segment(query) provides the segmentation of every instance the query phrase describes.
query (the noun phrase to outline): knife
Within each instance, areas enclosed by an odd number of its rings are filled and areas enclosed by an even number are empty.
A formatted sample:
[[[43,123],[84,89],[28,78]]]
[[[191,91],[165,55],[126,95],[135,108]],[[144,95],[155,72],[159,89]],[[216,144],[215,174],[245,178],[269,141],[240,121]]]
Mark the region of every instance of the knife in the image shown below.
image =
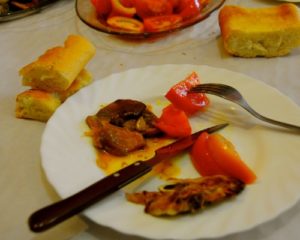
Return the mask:
[[[153,166],[165,159],[173,157],[192,146],[200,134],[204,132],[212,133],[225,127],[229,124],[225,123],[201,130],[192,134],[192,135],[182,138],[166,146],[160,148],[155,151],[154,157],[145,161],[138,161],[102,179],[77,193],[67,198],[45,207],[35,212],[30,216],[28,221],[30,229],[34,232],[41,232],[50,228],[79,213],[85,209],[103,198],[127,185],[128,184],[144,175],[152,170]]]

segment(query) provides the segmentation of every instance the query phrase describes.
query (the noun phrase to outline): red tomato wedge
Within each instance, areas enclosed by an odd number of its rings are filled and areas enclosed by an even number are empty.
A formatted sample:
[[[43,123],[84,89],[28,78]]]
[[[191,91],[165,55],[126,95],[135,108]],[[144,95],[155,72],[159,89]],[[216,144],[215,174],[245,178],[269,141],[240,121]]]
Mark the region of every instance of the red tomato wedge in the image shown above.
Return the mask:
[[[167,15],[151,17],[147,18],[144,19],[144,25],[145,31],[152,32],[157,32],[169,29],[171,29],[177,25],[182,21],[182,17],[180,15],[170,14],[172,15]]]
[[[202,176],[209,176],[219,174],[227,175],[226,174],[219,166],[216,162],[211,156],[209,151],[208,150],[208,146],[207,141],[209,137],[209,133],[203,132],[198,138],[194,144],[192,148],[190,153],[192,162],[194,167]]]
[[[167,0],[136,0],[134,3],[134,5],[137,11],[137,15],[141,18],[153,17],[154,16],[168,15],[173,13],[173,7],[171,1]]]
[[[109,17],[107,20],[107,24],[113,27],[115,27],[121,29],[128,30],[134,32],[143,32],[144,26],[142,25],[144,24],[139,21],[135,19],[127,17],[119,16],[112,16],[114,17]]]
[[[171,104],[164,108],[160,117],[156,122],[156,127],[157,127],[169,136],[175,138],[188,136],[190,135],[192,130],[190,125],[189,120],[185,112],[175,107],[175,106]]]
[[[228,174],[241,180],[247,184],[253,183],[256,179],[255,173],[243,162],[232,143],[225,138],[219,134],[212,134],[208,139],[208,151],[210,152],[212,157],[220,167],[222,169]]]
[[[171,3],[173,8],[173,12],[175,12],[175,9],[178,7],[182,0],[169,0]]]
[[[120,0],[121,3],[126,7],[134,7],[134,4],[135,0]]]
[[[178,83],[171,87],[171,89],[166,93],[165,97],[178,108],[190,115],[194,114],[200,110],[205,110],[205,109],[209,104],[209,100],[205,94],[201,93],[188,93],[189,90],[194,86],[200,84],[200,80],[196,72],[193,72],[182,81]]]
[[[91,0],[91,2],[94,6],[96,10],[97,14],[104,16],[108,16],[110,13],[112,9],[111,0]]]
[[[253,183],[257,178],[255,174],[242,160],[231,142],[219,134],[210,134],[205,133],[200,135],[193,146],[191,152],[191,158],[192,162],[196,169],[201,175],[205,176],[221,174],[231,176],[241,180],[242,181],[247,184]]]
[[[201,1],[199,0],[181,0],[181,3],[180,1],[178,9],[179,14],[184,18],[182,19],[187,19],[195,16],[199,14],[200,14],[202,7]]]

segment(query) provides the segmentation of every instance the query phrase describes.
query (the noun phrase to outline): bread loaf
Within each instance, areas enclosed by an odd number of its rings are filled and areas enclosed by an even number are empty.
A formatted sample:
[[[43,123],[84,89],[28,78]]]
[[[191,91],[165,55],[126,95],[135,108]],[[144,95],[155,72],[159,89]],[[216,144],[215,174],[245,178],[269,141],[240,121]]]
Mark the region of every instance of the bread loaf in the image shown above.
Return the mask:
[[[70,35],[66,40],[63,47],[59,46],[48,50],[35,61],[22,68],[19,72],[23,79],[23,85],[47,91],[63,91],[69,88],[72,83],[91,58],[95,55],[95,48],[88,40],[81,36],[74,35]]]
[[[92,77],[90,73],[85,69],[83,69],[67,90],[59,92],[47,92],[43,90],[35,89],[26,90],[18,95],[16,99],[16,117],[21,118],[31,119],[45,122],[50,118],[55,111],[68,97],[72,95],[85,86],[92,82]]]
[[[258,57],[256,56],[269,57],[282,56],[288,54],[294,48],[300,45],[300,19],[299,10],[296,5],[289,3],[281,4],[274,7],[262,8],[248,8],[236,6],[226,6],[222,8],[219,14],[219,22],[223,44],[226,51],[233,55],[243,57]]]

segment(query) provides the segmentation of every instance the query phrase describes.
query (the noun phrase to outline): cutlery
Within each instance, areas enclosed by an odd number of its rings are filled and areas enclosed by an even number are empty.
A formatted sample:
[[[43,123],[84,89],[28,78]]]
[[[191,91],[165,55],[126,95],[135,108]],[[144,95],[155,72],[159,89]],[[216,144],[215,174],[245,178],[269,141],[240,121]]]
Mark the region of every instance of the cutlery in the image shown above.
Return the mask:
[[[168,145],[156,150],[154,157],[153,157],[146,161],[138,161],[102,179],[77,193],[67,198],[45,207],[35,212],[30,216],[28,221],[30,229],[35,232],[40,232],[46,230],[67,219],[75,215],[105,197],[144,175],[152,170],[153,166],[165,159],[173,157],[190,147],[201,133],[205,132],[210,133],[220,130],[229,124],[225,123],[201,130],[189,136],[180,139]]]
[[[271,119],[262,115],[257,112],[248,104],[239,91],[232,87],[227,85],[221,84],[216,84],[212,83],[210,84],[200,84],[192,88],[191,88],[189,92],[194,93],[203,93],[212,94],[233,102],[239,105],[246,110],[251,114],[257,118],[263,121],[276,125],[290,129],[297,130],[295,131],[300,131],[300,126],[298,126],[288,123],[286,123],[279,121]]]

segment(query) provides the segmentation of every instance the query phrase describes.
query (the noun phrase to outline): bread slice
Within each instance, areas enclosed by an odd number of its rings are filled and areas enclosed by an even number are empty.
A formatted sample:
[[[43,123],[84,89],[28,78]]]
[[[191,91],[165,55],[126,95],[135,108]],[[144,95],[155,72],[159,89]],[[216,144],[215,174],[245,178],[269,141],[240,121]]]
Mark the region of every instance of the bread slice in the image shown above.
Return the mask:
[[[90,84],[93,80],[92,75],[85,69],[83,69],[76,78],[73,82],[69,88],[63,91],[56,92],[62,102],[63,102],[69,97],[75,93],[82,88]]]
[[[232,55],[243,57],[255,57],[259,56],[266,57],[273,57],[286,55],[294,48],[300,45],[300,18],[299,11],[296,5],[289,3],[281,4],[274,7],[262,8],[248,8],[236,6],[226,6],[222,8],[219,14],[219,23],[225,50]]]
[[[59,92],[49,92],[42,90],[37,89],[33,89],[27,90],[19,94],[16,99],[16,117],[19,118],[31,119],[46,122],[52,115],[59,106],[69,97],[85,86],[91,83],[93,79],[90,73],[85,69],[83,69],[67,90]]]
[[[21,118],[30,119],[46,122],[50,118],[54,112],[61,104],[61,102],[58,96],[52,93],[47,92],[39,90],[34,90],[30,89],[32,90],[27,90],[17,95],[16,102],[16,108],[15,113],[17,118]]]
[[[70,35],[66,40],[63,47],[59,46],[48,50],[35,61],[23,67],[19,72],[23,79],[22,81],[24,86],[29,86],[38,89],[48,91],[63,91],[69,88],[72,83],[91,58],[95,55],[95,46],[82,36],[74,35]]]

